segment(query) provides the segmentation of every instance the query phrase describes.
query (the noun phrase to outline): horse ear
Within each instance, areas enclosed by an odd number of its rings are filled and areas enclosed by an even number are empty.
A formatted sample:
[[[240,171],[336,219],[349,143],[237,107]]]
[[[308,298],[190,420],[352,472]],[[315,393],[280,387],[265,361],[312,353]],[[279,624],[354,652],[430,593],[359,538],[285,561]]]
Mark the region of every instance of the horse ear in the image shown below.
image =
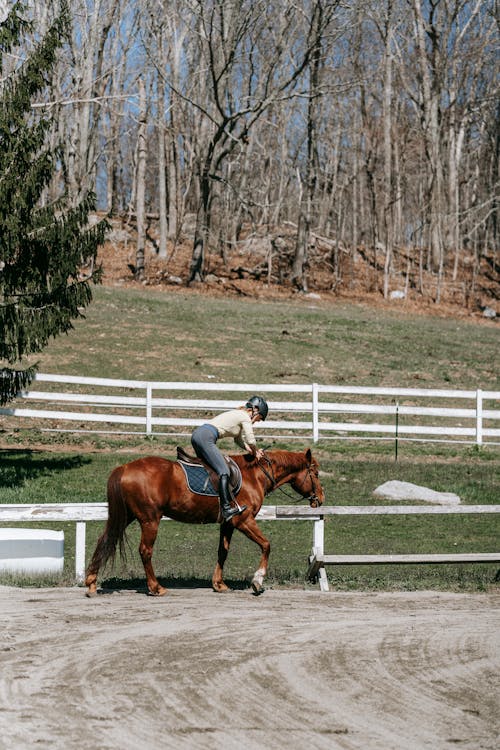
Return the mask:
[[[308,448],[305,455],[308,462],[309,464],[312,460],[312,454],[310,448]]]

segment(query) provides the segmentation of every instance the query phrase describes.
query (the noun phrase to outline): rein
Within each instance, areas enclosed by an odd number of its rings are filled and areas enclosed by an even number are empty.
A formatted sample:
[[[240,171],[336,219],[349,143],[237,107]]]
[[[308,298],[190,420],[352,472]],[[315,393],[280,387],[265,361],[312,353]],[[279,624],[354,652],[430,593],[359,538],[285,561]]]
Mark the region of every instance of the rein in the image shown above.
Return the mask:
[[[319,503],[319,499],[314,491],[307,497],[302,497],[297,498],[284,490],[277,482],[274,475],[272,460],[264,453],[264,459],[271,468],[271,474],[266,470],[259,460],[257,463],[259,467],[266,477],[271,483],[271,488],[269,491],[271,492],[277,489],[284,495],[289,498],[296,504],[302,500],[307,500],[311,506],[312,502]],[[309,464],[307,467],[307,475],[311,480],[311,485],[314,489],[314,483],[311,477],[311,468]],[[305,476],[303,481],[298,489],[302,487],[306,480]]]

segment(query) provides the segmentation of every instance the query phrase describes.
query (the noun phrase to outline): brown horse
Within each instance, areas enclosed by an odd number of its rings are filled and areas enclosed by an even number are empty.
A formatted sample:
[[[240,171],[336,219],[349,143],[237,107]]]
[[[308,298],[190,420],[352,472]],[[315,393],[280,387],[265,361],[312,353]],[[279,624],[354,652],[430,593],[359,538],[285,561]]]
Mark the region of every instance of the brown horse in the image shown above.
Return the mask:
[[[108,520],[104,531],[99,539],[86,574],[87,596],[95,595],[98,570],[110,559],[114,558],[117,546],[123,555],[125,529],[136,518],[141,526],[140,554],[144,566],[149,594],[159,596],[164,595],[167,590],[159,584],[152,567],[152,553],[162,515],[177,521],[196,524],[214,523],[220,521],[218,497],[194,494],[188,487],[182,467],[178,462],[156,457],[145,457],[115,468],[108,479]],[[267,572],[270,544],[257,525],[255,518],[261,508],[265,495],[288,482],[303,498],[307,498],[312,508],[323,504],[324,494],[318,475],[318,463],[309,449],[304,452],[278,450],[265,453],[265,458],[257,461],[250,455],[235,455],[231,456],[241,469],[242,485],[237,502],[248,507],[243,513],[221,524],[217,563],[212,578],[213,589],[217,592],[228,591],[223,579],[223,568],[235,528],[260,546],[262,553],[259,566],[253,577],[252,588],[255,594],[261,593],[263,580]]]

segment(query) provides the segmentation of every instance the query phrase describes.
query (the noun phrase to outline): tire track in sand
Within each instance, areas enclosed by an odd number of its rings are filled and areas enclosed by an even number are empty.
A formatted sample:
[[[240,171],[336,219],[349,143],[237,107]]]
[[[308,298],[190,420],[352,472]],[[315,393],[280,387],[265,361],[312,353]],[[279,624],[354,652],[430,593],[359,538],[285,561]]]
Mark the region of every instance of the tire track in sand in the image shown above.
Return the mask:
[[[269,590],[259,599],[241,591],[220,597],[205,589],[173,589],[165,598],[155,599],[127,591],[85,599],[82,589],[26,590],[0,587],[0,748],[10,750],[38,747],[90,750],[135,750],[140,746],[186,750],[296,748],[359,750],[449,749],[496,750],[499,740],[500,594],[461,595],[428,593],[354,594]]]

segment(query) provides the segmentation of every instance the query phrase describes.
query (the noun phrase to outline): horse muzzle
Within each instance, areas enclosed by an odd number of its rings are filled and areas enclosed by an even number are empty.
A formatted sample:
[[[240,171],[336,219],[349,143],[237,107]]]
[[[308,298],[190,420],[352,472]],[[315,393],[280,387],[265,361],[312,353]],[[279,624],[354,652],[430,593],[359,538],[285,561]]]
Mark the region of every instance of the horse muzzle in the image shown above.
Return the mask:
[[[319,507],[322,505],[322,501],[319,499],[317,495],[311,495],[308,499],[310,507],[314,509]]]

